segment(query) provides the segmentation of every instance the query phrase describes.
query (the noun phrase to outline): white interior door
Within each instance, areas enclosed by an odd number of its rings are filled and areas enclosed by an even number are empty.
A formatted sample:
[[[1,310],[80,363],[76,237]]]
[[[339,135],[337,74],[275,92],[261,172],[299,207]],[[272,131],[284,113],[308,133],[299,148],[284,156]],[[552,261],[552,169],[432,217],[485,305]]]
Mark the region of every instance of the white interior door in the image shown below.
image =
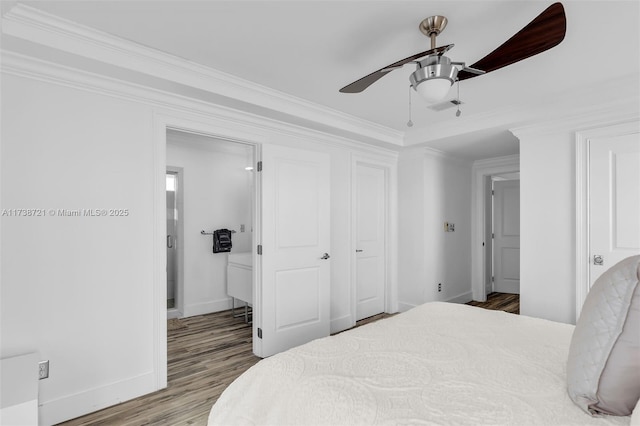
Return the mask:
[[[626,257],[640,253],[640,133],[592,139],[589,144],[589,208],[590,262],[590,286],[604,271]]]
[[[494,181],[494,239],[493,243],[494,251],[494,291],[498,292],[519,294],[520,284],[520,181],[516,180]]]
[[[385,200],[386,194],[385,169],[361,164],[356,164],[355,202],[356,234],[356,321],[384,312],[385,306],[385,281],[386,274],[385,241],[386,204]]]
[[[259,256],[262,266],[262,272],[258,326],[262,341],[259,356],[265,357],[330,334],[330,163],[328,154],[278,146],[263,146],[261,182],[262,190],[262,256]]]

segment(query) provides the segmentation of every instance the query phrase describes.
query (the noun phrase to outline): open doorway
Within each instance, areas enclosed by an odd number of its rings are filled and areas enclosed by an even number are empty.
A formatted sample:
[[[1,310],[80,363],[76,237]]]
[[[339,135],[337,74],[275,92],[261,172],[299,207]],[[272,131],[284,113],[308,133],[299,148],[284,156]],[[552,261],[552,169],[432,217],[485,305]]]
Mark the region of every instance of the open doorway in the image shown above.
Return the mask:
[[[493,291],[492,277],[494,276],[493,271],[493,201],[492,193],[493,187],[493,176],[502,176],[503,179],[519,172],[519,155],[509,156],[475,161],[472,167],[472,249],[471,253],[472,269],[472,289],[474,301],[483,302],[487,301],[487,295]]]
[[[236,275],[227,271],[241,260],[243,270],[251,270],[253,255],[251,250],[254,245],[255,189],[253,168],[256,158],[256,146],[187,131],[168,129],[166,135],[167,197],[167,302],[169,307],[173,295],[174,305],[168,311],[168,318],[183,318],[225,311],[232,315],[233,306],[251,306],[253,289],[253,273],[244,274],[242,300],[235,293],[231,298],[229,280]],[[213,243],[220,242],[221,235],[226,235],[231,239],[223,245]],[[250,321],[249,316],[243,316],[237,320]]]

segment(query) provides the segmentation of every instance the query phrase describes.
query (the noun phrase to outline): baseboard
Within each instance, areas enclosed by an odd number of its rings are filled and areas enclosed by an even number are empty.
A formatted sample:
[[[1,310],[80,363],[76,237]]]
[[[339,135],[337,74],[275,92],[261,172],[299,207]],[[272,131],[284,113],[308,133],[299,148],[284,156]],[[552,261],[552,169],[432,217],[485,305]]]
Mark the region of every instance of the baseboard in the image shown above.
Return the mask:
[[[184,308],[184,313],[183,317],[188,317],[207,314],[231,309],[232,298],[225,298],[211,301],[198,303],[187,305]]]
[[[469,291],[448,299],[447,298],[446,302],[463,304],[473,300],[472,293],[473,292]]]
[[[142,375],[88,390],[83,392],[40,403],[39,412],[39,424],[52,425],[103,409],[144,395],[156,391],[156,373],[152,371]]]
[[[404,312],[416,307],[418,305],[402,302],[398,302],[398,311],[400,312]]]
[[[351,315],[347,315],[330,321],[330,333],[333,334],[352,328],[355,324],[353,323]]]

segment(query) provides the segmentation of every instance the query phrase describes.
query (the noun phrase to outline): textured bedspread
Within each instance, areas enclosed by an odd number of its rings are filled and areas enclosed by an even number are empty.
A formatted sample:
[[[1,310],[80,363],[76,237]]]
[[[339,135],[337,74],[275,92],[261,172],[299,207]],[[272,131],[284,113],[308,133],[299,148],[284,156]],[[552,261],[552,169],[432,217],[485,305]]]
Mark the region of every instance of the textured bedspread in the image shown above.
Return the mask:
[[[298,425],[313,424],[336,425],[395,425],[400,424],[467,425],[501,424],[520,425],[629,425],[630,417],[590,417],[573,404],[566,392],[565,365],[573,326],[462,305],[443,303],[428,303],[396,316],[327,338],[317,340],[261,361],[242,375],[226,389],[212,409],[209,419],[209,425]]]

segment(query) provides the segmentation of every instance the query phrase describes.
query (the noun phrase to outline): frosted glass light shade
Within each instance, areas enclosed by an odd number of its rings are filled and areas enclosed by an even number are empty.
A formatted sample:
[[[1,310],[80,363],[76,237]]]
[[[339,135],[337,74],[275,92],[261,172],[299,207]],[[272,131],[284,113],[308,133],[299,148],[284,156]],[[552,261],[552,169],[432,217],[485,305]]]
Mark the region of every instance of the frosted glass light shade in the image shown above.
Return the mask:
[[[416,90],[428,103],[434,103],[443,100],[447,95],[453,83],[449,79],[441,78],[431,78],[433,79],[428,79],[421,82],[417,85]]]

